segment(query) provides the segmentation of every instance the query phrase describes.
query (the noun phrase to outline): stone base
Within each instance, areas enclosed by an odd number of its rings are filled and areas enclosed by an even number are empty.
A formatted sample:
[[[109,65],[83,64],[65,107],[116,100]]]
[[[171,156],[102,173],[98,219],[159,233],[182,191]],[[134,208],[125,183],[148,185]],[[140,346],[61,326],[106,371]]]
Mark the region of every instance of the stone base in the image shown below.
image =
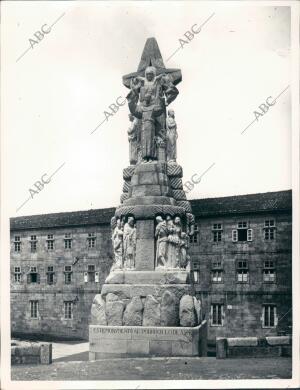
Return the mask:
[[[168,357],[177,356],[207,356],[207,324],[204,320],[198,327],[149,327],[127,326],[110,326],[90,325],[89,330],[89,360],[95,360],[103,358],[122,357],[153,357],[164,356]]]

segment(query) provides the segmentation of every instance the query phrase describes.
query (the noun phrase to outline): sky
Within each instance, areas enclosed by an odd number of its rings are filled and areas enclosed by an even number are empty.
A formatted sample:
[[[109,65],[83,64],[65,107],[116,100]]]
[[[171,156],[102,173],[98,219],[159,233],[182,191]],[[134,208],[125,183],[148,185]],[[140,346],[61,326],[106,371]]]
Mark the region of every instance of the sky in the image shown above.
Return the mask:
[[[175,112],[178,134],[177,161],[183,168],[183,182],[188,181],[195,173],[202,179],[186,196],[191,199],[284,190],[291,188],[291,88],[290,10],[288,6],[257,6],[194,2],[52,2],[6,2],[2,7],[2,67],[2,171],[3,198],[6,212],[11,217],[18,216],[119,206],[123,186],[122,171],[129,163],[129,149],[126,132],[129,126],[127,104],[120,107],[118,111],[105,122],[104,112],[118,99],[122,102],[129,90],[122,85],[122,76],[137,69],[146,39],[156,37],[166,68],[181,68],[183,79],[178,85],[179,95],[171,105]],[[255,120],[254,110],[261,113],[259,106],[273,101],[279,95],[277,102]],[[199,32],[190,41],[183,35],[196,24],[195,30],[206,21]],[[40,41],[33,35],[43,27],[46,31],[54,23],[51,29]],[[52,174],[51,181],[38,191],[34,184],[42,178],[47,182]],[[178,50],[181,39],[188,43]],[[102,122],[101,126],[91,133]]]

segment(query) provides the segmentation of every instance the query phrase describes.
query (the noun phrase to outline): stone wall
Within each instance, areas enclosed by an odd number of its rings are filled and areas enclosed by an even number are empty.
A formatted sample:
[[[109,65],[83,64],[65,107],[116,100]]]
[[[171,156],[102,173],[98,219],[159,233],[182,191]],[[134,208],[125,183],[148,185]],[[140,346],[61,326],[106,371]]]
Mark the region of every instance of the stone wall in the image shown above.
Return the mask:
[[[52,364],[52,343],[33,343],[13,340],[11,348],[11,365],[22,364]]]
[[[12,250],[11,271],[11,321],[13,334],[46,334],[51,336],[71,338],[88,338],[88,327],[90,319],[90,311],[92,302],[96,294],[100,292],[102,286],[112,264],[112,255],[110,235],[110,228],[107,224],[99,226],[30,231],[13,231],[11,237]],[[99,272],[99,282],[85,282],[85,274],[88,270],[88,265],[95,265],[95,272]],[[27,283],[27,276],[32,266],[36,266],[40,281],[36,283]],[[73,301],[73,314],[72,319],[64,319],[64,301]],[[72,265],[72,280],[70,284],[65,284],[64,266]],[[31,318],[30,305],[31,300],[38,300],[38,318]],[[72,249],[64,249],[64,233],[72,233]],[[38,242],[36,253],[30,253],[30,235],[36,235]],[[17,235],[21,236],[22,248],[20,253],[14,252],[14,237]],[[95,248],[88,248],[87,239],[89,231],[96,234]],[[54,234],[54,251],[47,251],[47,234]],[[47,282],[47,272],[48,266],[53,266],[54,272],[54,283],[50,285]],[[14,269],[17,266],[21,267],[21,282],[14,282]]]
[[[216,338],[216,356],[218,359],[231,358],[266,357],[292,357],[292,340],[290,336],[283,336],[279,337],[267,336],[263,338],[253,337],[236,338]]]
[[[237,216],[228,216],[196,219],[198,227],[198,243],[191,244],[191,260],[199,270],[200,280],[194,285],[197,296],[202,302],[202,307],[208,322],[208,339],[213,340],[217,337],[243,336],[254,335],[262,336],[267,333],[275,335],[280,332],[291,333],[292,317],[291,309],[292,305],[292,249],[291,244],[292,230],[291,215],[287,213],[259,213]],[[232,230],[236,228],[238,221],[248,221],[253,234],[252,242],[232,242]],[[278,327],[273,328],[262,328],[262,306],[269,303],[277,306]],[[249,283],[237,283],[236,266],[237,260],[247,260],[249,268]],[[263,264],[265,260],[275,260],[276,278],[275,283],[267,283],[263,281]],[[223,304],[224,311],[223,326],[212,326],[210,310],[213,303]],[[264,240],[264,222],[268,219],[275,219],[276,225],[276,238],[272,241]],[[213,283],[212,278],[213,264],[216,260],[221,261],[222,283]],[[212,227],[214,223],[223,223],[222,242],[213,242]]]

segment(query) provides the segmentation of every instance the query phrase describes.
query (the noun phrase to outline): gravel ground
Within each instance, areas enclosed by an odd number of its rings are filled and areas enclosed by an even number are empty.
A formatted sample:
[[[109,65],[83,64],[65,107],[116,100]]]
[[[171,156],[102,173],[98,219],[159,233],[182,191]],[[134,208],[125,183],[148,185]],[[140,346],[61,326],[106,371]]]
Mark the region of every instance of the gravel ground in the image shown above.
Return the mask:
[[[291,378],[292,362],[291,358],[255,358],[233,359],[225,359],[218,360],[213,357],[202,357],[198,358],[146,358],[106,359],[95,361],[59,361],[47,366],[43,365],[33,366],[12,366],[12,380],[99,380],[153,380],[157,379],[172,380],[219,379],[286,379]]]

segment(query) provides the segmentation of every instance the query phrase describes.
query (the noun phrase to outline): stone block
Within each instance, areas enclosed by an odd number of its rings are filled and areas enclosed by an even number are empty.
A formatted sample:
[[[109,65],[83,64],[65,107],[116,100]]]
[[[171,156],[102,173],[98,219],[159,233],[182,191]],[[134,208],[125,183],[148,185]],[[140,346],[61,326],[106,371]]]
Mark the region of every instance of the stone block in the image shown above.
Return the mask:
[[[113,293],[118,296],[119,299],[123,299],[130,298],[131,296],[131,287],[130,285],[118,284],[104,284],[102,287],[101,293],[102,297],[106,297],[108,293]]]
[[[193,354],[193,344],[189,342],[181,341],[172,341],[171,346],[172,344],[172,356],[192,356]]]
[[[270,337],[266,337],[266,341],[268,345],[272,346],[285,345],[290,345],[291,343],[291,337],[289,336],[268,336]]]
[[[184,295],[180,300],[179,309],[179,313],[180,325],[186,327],[194,327],[196,324],[196,315],[194,307],[194,301],[192,296],[188,295]]]
[[[123,203],[124,201],[124,200],[128,199],[129,196],[128,193],[122,193],[120,197],[120,203]]]
[[[149,350],[150,352],[149,345],[150,344],[149,340],[128,340],[127,343],[127,353],[131,355],[137,356],[142,355],[140,356],[149,355]]]
[[[162,195],[161,186],[159,185],[146,184],[142,185],[138,185],[136,186],[132,185],[132,197],[151,196],[158,196]]]
[[[153,356],[171,356],[172,354],[172,341],[151,340],[150,340],[149,347],[149,354]]]
[[[175,177],[182,178],[183,174],[182,171],[182,167],[176,163],[168,163],[167,166],[167,175],[171,177]]]
[[[135,168],[135,166],[130,166],[128,167],[123,169],[123,179],[126,180],[131,179],[132,176],[134,172]]]
[[[101,294],[97,294],[94,299],[92,304],[91,311],[91,324],[96,325],[107,325],[106,315],[105,308],[105,302],[102,297]]]
[[[183,189],[182,179],[177,177],[171,177],[169,178],[169,182],[170,184],[172,189]]]
[[[235,347],[239,346],[240,347],[253,346],[257,346],[258,344],[258,338],[256,337],[239,337],[235,338],[227,338],[227,343],[228,347]]]
[[[151,295],[147,295],[144,305],[143,320],[142,324],[144,325],[142,326],[160,326],[161,323],[160,318],[160,303]]]
[[[158,177],[158,176],[156,172],[151,171],[149,172],[144,172],[139,174],[139,183],[137,184],[149,184],[153,185],[155,183],[159,184]]]
[[[126,193],[129,191],[130,185],[130,181],[124,181],[123,186],[123,192]]]
[[[176,200],[185,200],[187,199],[186,196],[185,192],[182,190],[174,189],[172,190],[173,196]]]
[[[178,200],[177,203],[178,206],[182,207],[187,211],[185,212],[192,213],[192,209],[190,204],[189,201]]]
[[[227,357],[227,342],[226,338],[216,338],[216,358],[219,359],[223,359]]]
[[[112,284],[120,284],[124,283],[124,271],[113,271],[112,273],[111,271],[105,280],[105,283]]]
[[[106,308],[105,312],[106,314],[107,324],[111,326],[121,326],[123,322],[123,318],[124,304],[122,301],[110,301],[106,302]]]
[[[164,326],[177,326],[179,322],[179,318],[178,301],[174,293],[170,292],[171,291],[165,290],[162,296],[161,307],[161,325]]]
[[[142,325],[143,317],[143,304],[139,296],[134,296],[129,303],[126,308],[124,312],[123,319],[123,325],[128,326],[140,326]]]
[[[40,345],[40,363],[43,364],[51,364],[52,362],[52,344],[50,343],[44,343]]]

